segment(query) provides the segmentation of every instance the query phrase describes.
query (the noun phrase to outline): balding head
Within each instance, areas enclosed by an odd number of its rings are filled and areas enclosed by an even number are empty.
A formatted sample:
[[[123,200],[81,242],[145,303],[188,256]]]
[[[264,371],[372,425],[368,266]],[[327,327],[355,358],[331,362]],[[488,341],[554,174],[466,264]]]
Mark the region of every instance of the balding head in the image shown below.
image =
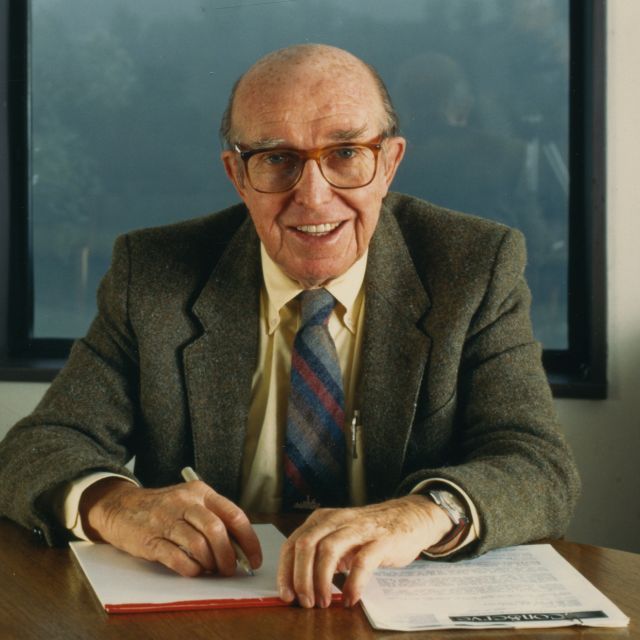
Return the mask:
[[[285,274],[306,288],[317,286],[343,274],[366,252],[379,219],[382,203],[404,153],[405,140],[394,134],[397,125],[383,86],[372,69],[351,54],[337,48],[319,45],[302,45],[277,51],[261,59],[237,83],[223,127],[227,147],[221,155],[226,172],[246,205],[264,249]],[[353,186],[336,186],[341,182],[359,182]]]
[[[369,84],[372,88],[377,109],[372,106],[375,111],[379,111],[380,123],[379,128],[386,135],[397,135],[399,131],[398,118],[385,85],[376,70],[352,54],[339,48],[320,44],[302,44],[288,47],[269,53],[255,63],[236,83],[232,90],[229,101],[221,122],[220,135],[223,145],[229,147],[239,140],[238,124],[237,120],[238,104],[250,103],[255,104],[261,97],[265,99],[265,88],[274,91],[283,91],[298,87],[301,93],[310,84],[323,82],[329,79],[333,82],[360,89],[363,84]]]

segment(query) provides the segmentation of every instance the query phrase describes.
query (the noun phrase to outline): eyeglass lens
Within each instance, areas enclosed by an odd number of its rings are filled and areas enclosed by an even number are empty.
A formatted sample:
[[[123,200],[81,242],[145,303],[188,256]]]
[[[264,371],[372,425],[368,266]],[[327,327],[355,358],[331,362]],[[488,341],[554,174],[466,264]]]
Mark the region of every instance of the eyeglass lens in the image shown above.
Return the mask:
[[[247,169],[251,183],[255,189],[268,192],[276,192],[288,190],[298,181],[308,156],[291,150],[280,150],[276,149],[257,153],[248,159]],[[344,188],[354,188],[366,185],[373,179],[376,167],[376,155],[369,147],[354,145],[346,147],[337,147],[320,154],[319,161],[320,170],[327,181],[334,186]]]

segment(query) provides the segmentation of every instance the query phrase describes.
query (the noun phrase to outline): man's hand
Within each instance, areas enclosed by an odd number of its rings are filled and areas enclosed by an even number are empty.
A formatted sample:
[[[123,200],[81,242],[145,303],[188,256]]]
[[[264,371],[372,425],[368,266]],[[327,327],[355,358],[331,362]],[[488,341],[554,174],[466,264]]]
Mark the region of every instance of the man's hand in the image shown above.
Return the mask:
[[[201,480],[160,489],[143,489],[119,478],[108,478],[93,485],[84,492],[80,504],[80,512],[85,531],[90,538],[107,542],[135,556],[160,562],[183,576],[194,576],[206,571],[232,576],[236,567],[236,557],[229,536],[233,537],[246,554],[253,569],[258,568],[262,562],[262,554],[258,539],[245,513],[231,501],[217,493]]]
[[[278,576],[279,595],[285,602],[292,602],[296,597],[302,607],[328,607],[331,601],[331,585],[335,571],[349,572],[343,588],[343,601],[346,606],[353,606],[360,598],[362,590],[373,571],[380,566],[397,567],[409,564],[424,550],[438,543],[453,526],[446,512],[426,497],[419,495],[412,495],[364,507],[340,509],[318,509],[291,535],[282,548]]]

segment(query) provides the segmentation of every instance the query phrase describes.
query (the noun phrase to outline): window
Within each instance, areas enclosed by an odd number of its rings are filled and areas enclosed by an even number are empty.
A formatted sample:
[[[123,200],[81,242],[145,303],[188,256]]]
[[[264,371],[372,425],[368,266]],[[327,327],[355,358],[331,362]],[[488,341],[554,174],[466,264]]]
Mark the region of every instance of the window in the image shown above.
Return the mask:
[[[95,290],[108,265],[114,236],[133,228],[161,224],[218,210],[238,200],[218,161],[217,126],[233,82],[246,67],[263,53],[297,41],[324,42],[347,48],[375,66],[388,84],[409,148],[393,188],[446,206],[499,220],[524,231],[529,249],[528,279],[532,290],[534,331],[545,348],[545,364],[558,394],[598,396],[604,392],[603,103],[603,3],[560,0],[377,0],[293,0],[286,2],[257,2],[253,0],[138,0],[134,3],[117,0],[3,0],[10,9],[10,80],[11,213],[3,212],[6,230],[10,217],[11,262],[9,318],[5,350],[13,358],[65,357],[72,339],[84,333],[94,313]]]

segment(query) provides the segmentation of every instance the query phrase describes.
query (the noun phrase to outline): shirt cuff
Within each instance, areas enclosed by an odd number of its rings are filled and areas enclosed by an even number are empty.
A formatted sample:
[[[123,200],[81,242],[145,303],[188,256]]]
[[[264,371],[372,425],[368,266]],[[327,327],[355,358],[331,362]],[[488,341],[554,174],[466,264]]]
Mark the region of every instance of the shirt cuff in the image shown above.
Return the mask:
[[[430,478],[417,484],[410,493],[414,494],[418,493],[425,494],[436,485],[442,487],[443,485],[462,499],[465,505],[467,515],[470,521],[470,525],[464,537],[457,542],[453,547],[441,552],[435,553],[424,550],[422,553],[428,557],[437,558],[445,557],[451,555],[479,538],[481,533],[480,524],[480,519],[476,507],[470,498],[463,489],[456,484],[448,480],[441,478]]]
[[[83,529],[79,511],[80,502],[83,492],[98,481],[112,477],[121,478],[139,486],[140,485],[127,476],[116,474],[109,472],[94,472],[70,482],[65,486],[64,491],[61,516],[62,524],[74,535],[81,540],[91,541]]]

